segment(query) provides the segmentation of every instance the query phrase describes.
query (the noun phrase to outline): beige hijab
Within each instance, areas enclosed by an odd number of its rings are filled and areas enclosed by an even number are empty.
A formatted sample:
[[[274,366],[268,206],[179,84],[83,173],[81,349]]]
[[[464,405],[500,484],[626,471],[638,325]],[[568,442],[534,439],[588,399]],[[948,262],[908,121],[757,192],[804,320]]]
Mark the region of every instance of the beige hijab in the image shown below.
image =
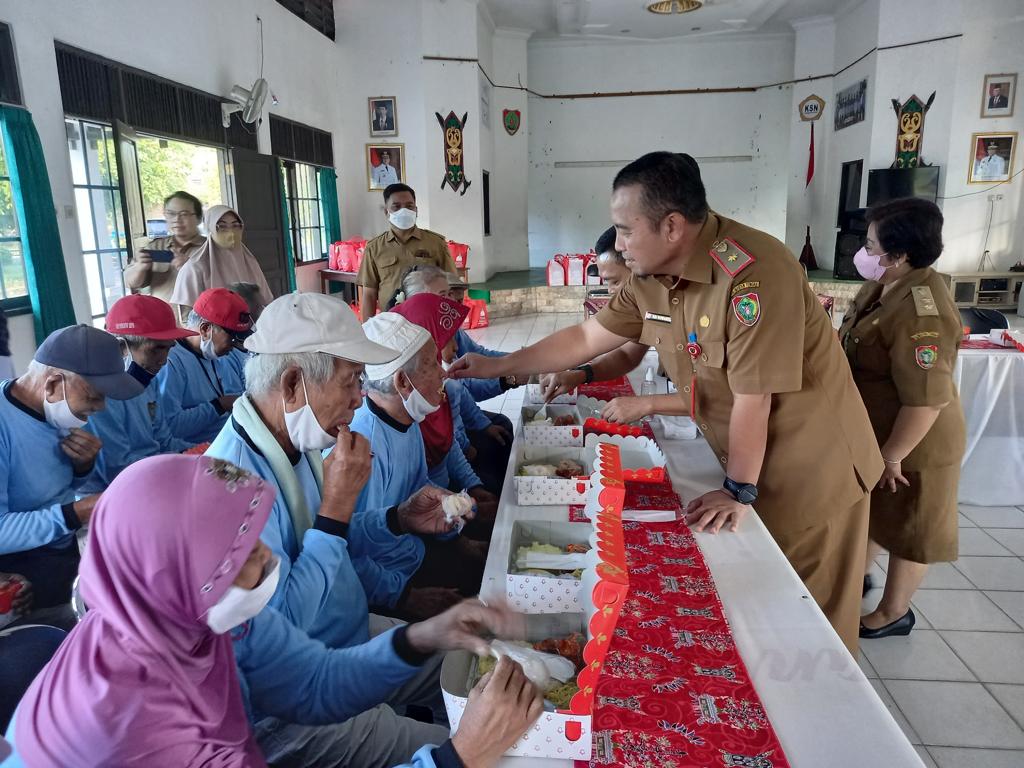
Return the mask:
[[[205,244],[180,268],[170,303],[191,307],[203,291],[212,288],[227,288],[236,283],[249,283],[256,286],[264,306],[274,300],[268,284],[256,258],[239,239],[237,245],[231,248],[225,248],[217,244],[212,236],[220,219],[229,212],[239,215],[231,208],[224,205],[213,205],[207,211],[203,220],[208,234]]]

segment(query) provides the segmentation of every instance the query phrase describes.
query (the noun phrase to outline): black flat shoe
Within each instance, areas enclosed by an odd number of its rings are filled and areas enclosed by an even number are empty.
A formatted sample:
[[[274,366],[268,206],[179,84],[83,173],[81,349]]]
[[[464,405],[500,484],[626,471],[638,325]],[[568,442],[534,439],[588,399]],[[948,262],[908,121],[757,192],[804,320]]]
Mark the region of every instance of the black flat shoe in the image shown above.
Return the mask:
[[[912,609],[908,609],[907,613],[900,618],[886,625],[876,629],[870,629],[861,624],[859,630],[859,637],[863,639],[876,639],[891,636],[904,636],[909,635],[916,623],[916,617]]]
[[[874,588],[874,583],[871,574],[866,574],[863,578],[863,586],[862,597],[866,595],[870,590]]]

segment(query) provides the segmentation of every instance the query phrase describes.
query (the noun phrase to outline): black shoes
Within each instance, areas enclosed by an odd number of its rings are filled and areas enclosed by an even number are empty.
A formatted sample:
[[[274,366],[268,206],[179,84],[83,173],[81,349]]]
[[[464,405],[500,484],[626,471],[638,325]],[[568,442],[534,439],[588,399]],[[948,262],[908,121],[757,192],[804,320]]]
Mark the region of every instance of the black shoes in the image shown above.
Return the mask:
[[[867,628],[861,623],[859,631],[859,637],[863,639],[876,639],[891,636],[904,636],[909,635],[916,622],[916,618],[912,609],[908,609],[907,613],[900,618],[884,626],[874,629]]]

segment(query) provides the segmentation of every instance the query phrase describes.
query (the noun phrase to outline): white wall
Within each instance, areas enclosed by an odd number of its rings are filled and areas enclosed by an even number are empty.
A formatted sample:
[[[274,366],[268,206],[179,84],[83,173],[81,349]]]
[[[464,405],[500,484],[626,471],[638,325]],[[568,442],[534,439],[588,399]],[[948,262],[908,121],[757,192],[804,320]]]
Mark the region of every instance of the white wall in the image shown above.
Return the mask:
[[[700,163],[712,208],[784,238],[788,176],[790,89],[772,88],[750,93],[708,94],[576,99],[532,99],[530,105],[529,241],[531,265],[540,266],[557,252],[589,250],[609,223],[608,204],[611,182],[619,167],[555,168],[556,161],[630,161],[652,150],[685,151],[696,157],[723,156],[752,156],[752,162]],[[644,44],[608,43],[583,45],[573,42],[536,41],[529,46],[530,88],[543,94],[751,86],[790,79],[793,69],[793,41],[791,35],[756,38]]]

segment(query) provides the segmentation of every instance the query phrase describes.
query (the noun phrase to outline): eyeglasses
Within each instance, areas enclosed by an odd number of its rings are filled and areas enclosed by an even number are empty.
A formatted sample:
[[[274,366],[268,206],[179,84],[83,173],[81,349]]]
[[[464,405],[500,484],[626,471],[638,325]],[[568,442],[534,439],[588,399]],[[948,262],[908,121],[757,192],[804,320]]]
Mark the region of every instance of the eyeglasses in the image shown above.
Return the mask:
[[[231,224],[218,223],[216,226],[217,231],[238,230],[243,229],[243,224],[240,222],[229,223]]]
[[[197,217],[194,211],[175,211],[165,210],[164,215],[167,220],[175,220],[184,218]]]

